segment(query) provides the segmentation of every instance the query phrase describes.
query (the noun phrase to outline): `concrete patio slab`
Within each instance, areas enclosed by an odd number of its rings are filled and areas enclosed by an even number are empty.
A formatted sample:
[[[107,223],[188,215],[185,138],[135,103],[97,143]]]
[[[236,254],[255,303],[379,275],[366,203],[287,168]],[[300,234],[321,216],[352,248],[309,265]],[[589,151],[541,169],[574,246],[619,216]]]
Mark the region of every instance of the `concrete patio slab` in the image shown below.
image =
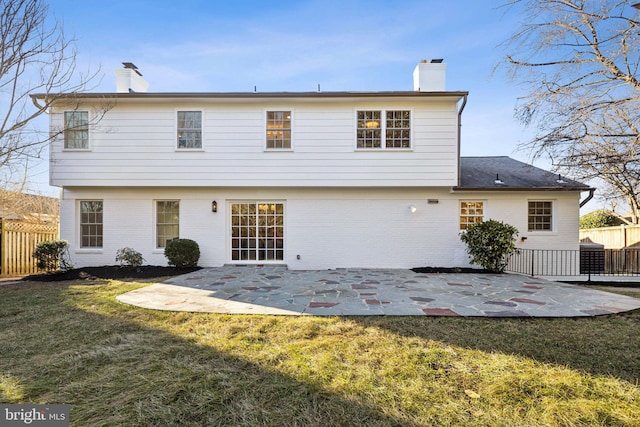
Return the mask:
[[[342,269],[318,271],[303,271],[289,270],[283,266],[226,266],[218,268],[207,268],[129,292],[117,297],[117,301],[141,307],[160,310],[236,314],[302,315],[329,316],[341,315],[446,316],[489,317],[581,317],[624,312],[640,308],[640,299],[595,290],[580,286],[511,274],[460,273],[456,274],[423,274],[401,269]]]

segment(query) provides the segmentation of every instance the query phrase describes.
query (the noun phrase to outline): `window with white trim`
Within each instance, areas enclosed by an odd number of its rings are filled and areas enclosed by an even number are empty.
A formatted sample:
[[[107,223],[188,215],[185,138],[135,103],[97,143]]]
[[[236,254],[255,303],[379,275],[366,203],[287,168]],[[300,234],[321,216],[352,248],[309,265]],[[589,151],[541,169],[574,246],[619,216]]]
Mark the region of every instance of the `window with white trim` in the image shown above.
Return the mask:
[[[89,149],[89,139],[88,116],[88,111],[64,111],[64,149]]]
[[[484,201],[460,201],[459,230],[466,230],[470,226],[477,223],[483,222],[484,218]]]
[[[103,248],[103,201],[80,201],[80,248]]]
[[[553,227],[553,201],[528,201],[528,231],[552,231]]]
[[[266,120],[266,149],[291,149],[291,111],[267,111]]]
[[[357,149],[407,149],[411,148],[411,112],[408,110],[362,110],[357,112]]]
[[[156,248],[164,248],[169,241],[179,238],[179,201],[156,201]]]
[[[177,149],[202,149],[202,111],[177,111]]]

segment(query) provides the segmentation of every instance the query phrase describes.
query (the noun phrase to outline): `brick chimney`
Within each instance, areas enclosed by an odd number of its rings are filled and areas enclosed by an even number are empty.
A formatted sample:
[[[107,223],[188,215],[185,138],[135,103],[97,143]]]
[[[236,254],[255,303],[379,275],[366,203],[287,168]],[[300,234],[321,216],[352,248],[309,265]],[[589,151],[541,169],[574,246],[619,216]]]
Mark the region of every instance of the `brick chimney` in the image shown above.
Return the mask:
[[[145,81],[135,65],[129,62],[123,62],[124,68],[114,70],[116,77],[116,92],[119,93],[142,92],[146,92],[149,85],[149,83]]]
[[[446,65],[443,61],[443,59],[434,59],[430,60],[422,60],[416,67],[413,73],[414,87],[414,91],[425,92],[437,92],[446,91],[445,85],[446,79]]]

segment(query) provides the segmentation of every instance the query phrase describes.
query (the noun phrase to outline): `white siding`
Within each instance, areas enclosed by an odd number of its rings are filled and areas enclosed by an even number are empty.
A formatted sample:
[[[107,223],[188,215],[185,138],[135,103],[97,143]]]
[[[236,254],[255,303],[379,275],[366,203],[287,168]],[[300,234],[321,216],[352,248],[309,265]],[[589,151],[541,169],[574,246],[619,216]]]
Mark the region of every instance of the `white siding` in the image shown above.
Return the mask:
[[[468,258],[458,235],[459,200],[486,200],[486,217],[504,221],[517,227],[527,241],[518,241],[518,247],[534,249],[578,249],[578,192],[453,193],[446,189],[378,188],[355,189],[233,188],[146,188],[113,189],[76,187],[65,189],[61,209],[61,237],[70,241],[72,262],[77,266],[114,264],[117,249],[127,246],[142,252],[147,264],[164,265],[166,260],[161,250],[155,250],[153,206],[156,200],[180,200],[180,237],[196,240],[201,250],[200,266],[218,266],[231,262],[229,249],[230,231],[228,208],[232,201],[283,201],[285,205],[285,264],[292,269],[322,269],[356,267],[408,268],[422,266],[466,266]],[[100,250],[78,250],[78,200],[104,200],[104,247]],[[556,209],[556,229],[550,233],[527,232],[527,203],[529,199],[552,200]],[[218,204],[218,213],[211,213],[211,203],[215,199]],[[429,204],[426,199],[438,199],[438,204]],[[411,214],[410,204],[418,209]]]
[[[243,101],[224,103],[214,100],[178,104],[160,103],[137,103],[121,99],[99,120],[100,111],[89,107],[91,124],[90,151],[64,151],[62,136],[51,145],[51,184],[57,186],[87,186],[268,187],[290,186],[297,187],[400,187],[453,186],[457,184],[457,104],[427,97],[423,98],[410,97],[403,101],[382,99],[366,101],[350,99],[318,102],[299,100],[289,102]],[[356,110],[374,110],[407,109],[412,111],[412,150],[356,150]],[[292,151],[270,152],[265,150],[265,110],[291,110],[293,114]],[[203,146],[201,151],[176,151],[175,110],[203,110]],[[61,129],[63,107],[51,114],[51,130]]]

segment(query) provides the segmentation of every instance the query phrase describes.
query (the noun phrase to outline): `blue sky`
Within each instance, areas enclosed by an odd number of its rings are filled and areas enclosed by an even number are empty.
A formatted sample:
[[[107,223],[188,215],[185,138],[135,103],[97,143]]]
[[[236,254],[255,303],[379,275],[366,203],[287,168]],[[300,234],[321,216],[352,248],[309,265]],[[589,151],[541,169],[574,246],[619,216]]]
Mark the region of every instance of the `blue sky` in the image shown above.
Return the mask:
[[[124,61],[134,62],[150,84],[149,91],[252,91],[255,85],[259,91],[314,91],[319,83],[323,91],[413,90],[412,71],[420,59],[443,58],[447,66],[447,90],[462,90],[471,92],[463,115],[462,154],[467,156],[480,155],[508,155],[523,161],[531,161],[528,153],[517,150],[517,145],[531,137],[531,132],[515,121],[512,111],[523,91],[500,71],[492,72],[505,52],[498,46],[518,29],[520,17],[515,9],[506,14],[502,0],[427,0],[381,1],[377,0],[251,1],[218,1],[176,0],[87,2],[72,0],[51,0],[50,13],[63,24],[66,33],[77,40],[79,70],[99,69],[100,80],[92,91],[112,93],[115,89],[114,71]],[[41,167],[35,170],[34,180],[46,181],[47,175]],[[544,160],[533,162],[540,167],[549,167]]]

